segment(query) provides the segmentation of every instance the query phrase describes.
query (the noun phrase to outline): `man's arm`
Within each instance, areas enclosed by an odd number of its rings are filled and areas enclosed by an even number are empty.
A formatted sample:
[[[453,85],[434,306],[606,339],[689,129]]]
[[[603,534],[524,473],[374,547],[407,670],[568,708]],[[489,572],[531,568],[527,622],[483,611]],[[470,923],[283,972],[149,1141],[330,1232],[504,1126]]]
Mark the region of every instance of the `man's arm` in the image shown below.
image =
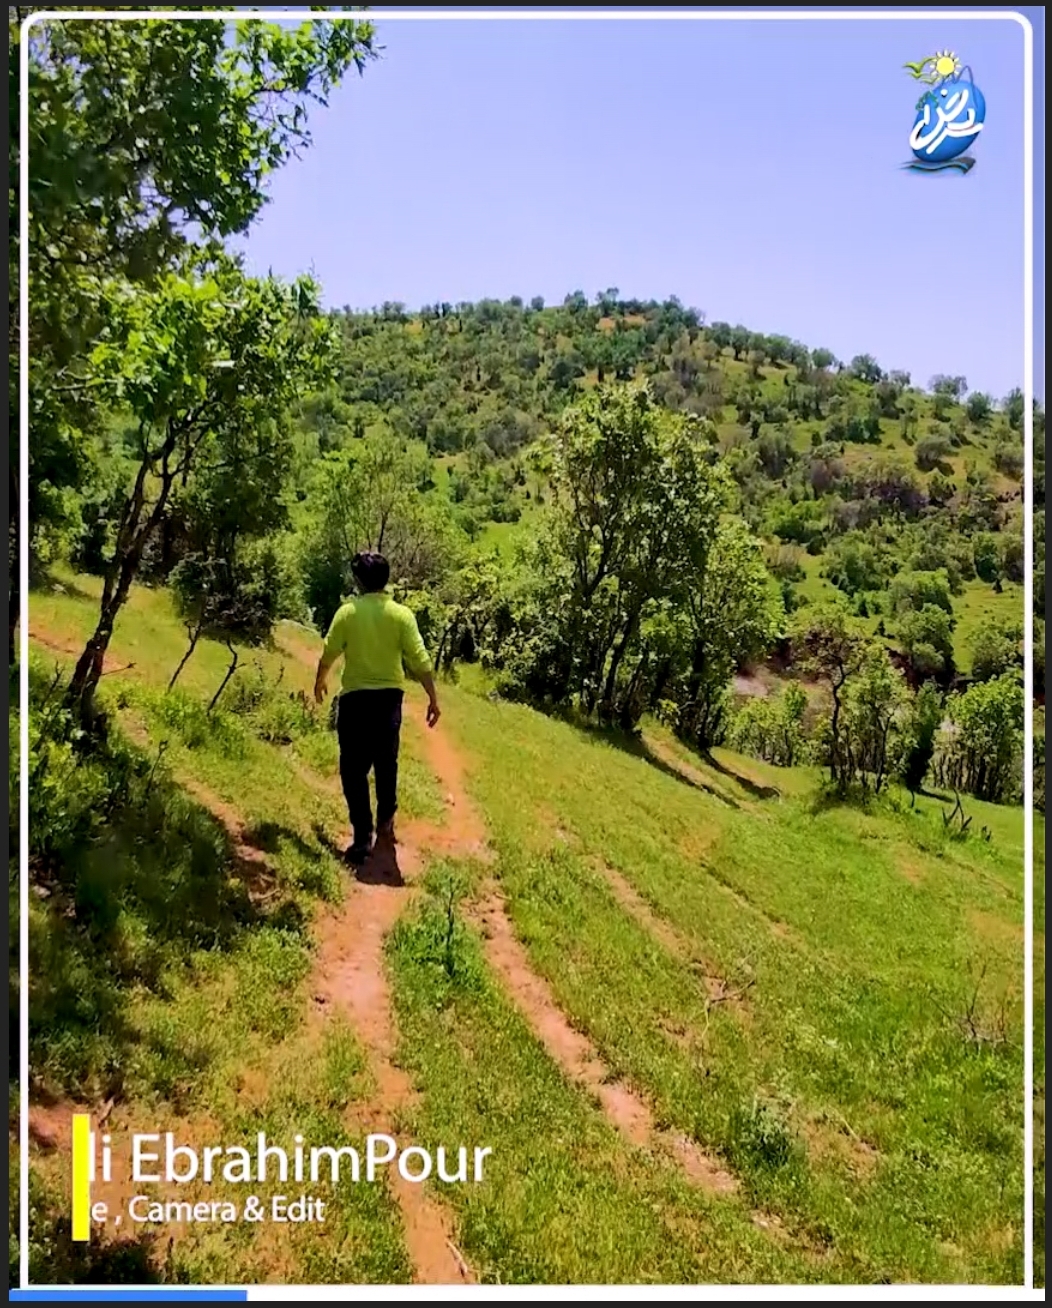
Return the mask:
[[[422,685],[428,695],[427,724],[431,727],[436,725],[441,715],[433,673],[431,661],[421,636],[415,617],[410,612],[403,627],[403,646],[402,650],[403,662],[410,675]]]
[[[327,653],[323,652],[319,662],[316,674],[314,689],[314,696],[316,703],[320,705],[324,701],[327,691],[327,678],[335,660],[334,656],[330,657]]]
[[[334,617],[326,637],[316,674],[314,690],[315,702],[320,705],[324,700],[327,690],[327,679],[330,671],[343,649],[340,621],[341,614],[339,611]]]
[[[419,680],[429,698],[426,720],[429,727],[435,726],[441,716],[441,712],[438,702],[436,688],[432,673],[428,671],[420,675]]]

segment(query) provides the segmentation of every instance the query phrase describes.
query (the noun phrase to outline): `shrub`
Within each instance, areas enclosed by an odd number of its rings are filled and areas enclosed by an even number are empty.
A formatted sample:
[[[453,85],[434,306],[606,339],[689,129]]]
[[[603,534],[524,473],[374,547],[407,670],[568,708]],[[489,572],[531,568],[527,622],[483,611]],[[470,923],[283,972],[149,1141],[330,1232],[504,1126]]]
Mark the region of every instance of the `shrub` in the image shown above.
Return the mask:
[[[254,734],[268,743],[287,744],[322,727],[323,723],[316,707],[305,693],[282,690],[281,676],[271,683],[260,666],[256,665],[251,672],[229,683],[220,701],[223,711],[245,722]]]
[[[923,472],[931,472],[938,468],[950,452],[951,445],[948,439],[940,435],[931,435],[921,438],[917,443],[914,450],[914,456],[917,468]]]
[[[936,776],[940,784],[971,793],[980,799],[1002,803],[1009,802],[1020,794],[1024,714],[1023,689],[1017,676],[1009,673],[989,681],[975,684],[962,694],[952,695],[947,703],[948,729],[942,734],[937,753]]]
[[[988,620],[977,629],[972,642],[972,673],[975,679],[980,682],[992,680],[1016,668],[1021,668],[1023,663],[1022,642],[1023,632],[1020,623]]]
[[[778,766],[788,767],[804,762],[808,756],[808,744],[803,723],[808,701],[805,692],[797,685],[789,684],[777,699],[751,698],[734,715],[728,735],[728,743],[738,752],[748,754]]]

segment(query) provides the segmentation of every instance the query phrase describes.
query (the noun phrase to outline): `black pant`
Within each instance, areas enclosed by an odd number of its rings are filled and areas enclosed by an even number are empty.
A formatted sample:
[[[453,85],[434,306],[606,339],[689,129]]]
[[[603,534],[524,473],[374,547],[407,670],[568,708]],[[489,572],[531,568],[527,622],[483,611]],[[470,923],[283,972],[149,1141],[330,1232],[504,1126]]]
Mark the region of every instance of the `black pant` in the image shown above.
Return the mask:
[[[356,845],[364,845],[374,832],[368,780],[370,769],[374,772],[377,800],[377,822],[381,827],[393,819],[397,808],[398,759],[403,695],[402,690],[383,689],[348,692],[339,697],[337,730],[340,753],[340,775]]]

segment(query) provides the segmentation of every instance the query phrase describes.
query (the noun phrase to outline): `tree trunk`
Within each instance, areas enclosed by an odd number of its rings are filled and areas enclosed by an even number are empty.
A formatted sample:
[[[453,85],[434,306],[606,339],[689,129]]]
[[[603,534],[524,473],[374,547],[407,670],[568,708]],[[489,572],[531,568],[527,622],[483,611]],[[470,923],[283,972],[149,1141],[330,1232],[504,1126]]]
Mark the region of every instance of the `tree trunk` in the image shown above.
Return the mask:
[[[20,586],[21,568],[20,552],[19,489],[14,463],[10,465],[9,510],[9,664],[14,665],[16,654],[16,633],[20,620],[21,592]]]
[[[182,426],[170,425],[163,445],[155,457],[144,457],[139,467],[132,493],[126,501],[117,535],[114,558],[106,574],[98,624],[78,661],[69,687],[69,700],[86,708],[89,704],[102,674],[105,653],[112,635],[116,619],[128,596],[132,582],[137,574],[146,544],[163,516],[177,471],[170,468],[169,463],[179,438],[191,424],[188,418]],[[159,463],[161,484],[155,503],[143,521],[147,476]]]
[[[224,690],[237,670],[239,662],[239,653],[230,640],[225,643],[232,656],[232,660],[222,682],[207,709],[208,715],[213,712]]]
[[[660,664],[649,699],[649,703],[652,708],[656,706],[660,700],[671,677],[673,668],[673,659],[666,657]]]
[[[179,676],[193,654],[202,632],[202,625],[198,624],[195,628],[188,628],[190,642],[187,650],[174,672],[167,687],[168,693],[173,690]]]
[[[617,674],[639,621],[639,614],[633,614],[628,619],[619,642],[614,651],[607,674],[602,695],[602,702],[606,708],[612,712],[616,687]]]

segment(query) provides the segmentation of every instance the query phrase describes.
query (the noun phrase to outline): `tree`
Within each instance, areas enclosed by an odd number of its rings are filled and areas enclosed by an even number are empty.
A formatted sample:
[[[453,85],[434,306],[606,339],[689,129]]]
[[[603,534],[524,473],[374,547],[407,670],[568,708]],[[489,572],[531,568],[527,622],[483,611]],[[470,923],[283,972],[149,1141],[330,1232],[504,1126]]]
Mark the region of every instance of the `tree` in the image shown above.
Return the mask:
[[[734,716],[729,738],[734,749],[741,753],[750,754],[776,766],[791,767],[801,762],[806,754],[807,744],[803,727],[803,720],[807,705],[807,695],[796,683],[790,682],[776,699],[756,697],[750,698]]]
[[[845,686],[862,665],[867,645],[866,633],[841,603],[828,603],[808,608],[798,615],[791,637],[794,657],[803,669],[825,683],[830,689],[832,705],[828,728],[828,746],[827,761],[832,782],[839,788],[845,788],[852,778],[852,768],[843,728]]]
[[[697,567],[709,550],[726,493],[725,481],[710,468],[711,431],[697,419],[667,414],[657,407],[647,386],[610,388],[592,395],[566,415],[549,447],[553,504],[553,545],[570,562],[572,591],[564,600],[574,614],[575,632],[571,639],[581,652],[574,685],[586,710],[601,705],[604,715],[616,715],[618,675],[637,641],[648,608],[670,593],[678,568]]]
[[[865,383],[874,385],[883,380],[883,371],[872,356],[865,354],[854,356],[849,367],[850,374]]]
[[[1001,543],[995,534],[983,532],[973,538],[973,558],[976,575],[983,581],[989,583],[997,583],[1003,574]]]
[[[777,589],[771,583],[761,544],[740,520],[730,519],[721,523],[707,553],[697,555],[684,571],[684,591],[689,623],[689,659],[679,720],[680,729],[704,750],[718,742],[726,688],[736,668],[767,652],[781,632],[783,613]]]
[[[935,742],[944,711],[942,696],[934,685],[926,682],[918,690],[912,699],[903,732],[897,771],[902,782],[914,796],[920,791],[935,753]]]
[[[150,292],[122,282],[109,287],[110,323],[91,356],[93,374],[127,410],[136,424],[137,473],[122,508],[112,557],[106,568],[98,625],[79,659],[70,684],[70,697],[87,705],[99,678],[114,624],[138,572],[146,545],[164,516],[174,488],[189,478],[202,458],[235,468],[240,462],[273,459],[289,435],[289,409],[310,388],[327,383],[335,362],[335,339],[330,322],[318,313],[317,287],[307,278],[290,286],[245,278],[228,259],[180,275],[169,274]]]
[[[933,605],[952,617],[953,607],[950,583],[945,571],[940,569],[932,572],[904,572],[895,577],[890,588],[890,597],[893,610],[897,615],[910,611],[918,611],[929,605]]]
[[[416,588],[435,581],[453,559],[452,526],[420,495],[419,487],[431,476],[430,461],[423,446],[401,441],[390,433],[381,432],[366,438],[352,449],[336,452],[318,461],[311,483],[310,508],[301,533],[300,566],[305,599],[317,625],[326,630],[350,586],[350,562],[358,551],[375,548],[389,558],[394,584]]]
[[[1002,405],[1005,416],[1012,430],[1022,431],[1025,414],[1025,398],[1020,388],[1015,388],[1005,398]]]
[[[843,750],[841,784],[857,780],[865,787],[872,785],[875,792],[880,793],[894,764],[898,744],[896,737],[901,727],[908,696],[903,676],[891,663],[883,646],[873,641],[864,646],[855,672],[844,687]]]
[[[972,674],[977,681],[989,681],[1001,676],[1013,669],[1021,669],[1023,664],[1022,627],[1019,623],[993,619],[988,619],[977,628],[971,644]]]
[[[989,420],[993,411],[993,403],[990,396],[982,392],[973,392],[968,398],[966,405],[966,410],[969,420],[977,426],[985,425]]]
[[[916,434],[919,403],[915,393],[908,391],[898,399],[897,408],[901,416],[903,438],[908,442],[913,440]]]
[[[958,789],[971,792],[981,799],[996,803],[1005,802],[1018,787],[1024,720],[1023,690],[1016,674],[1008,673],[989,681],[975,684],[962,694],[951,696],[947,704],[947,713],[950,723],[942,769],[945,780]]]
[[[915,684],[930,678],[948,682],[954,670],[953,634],[954,620],[940,607],[929,603],[920,608],[906,611],[898,623],[898,635],[903,651],[909,660]]]
[[[937,507],[945,507],[952,499],[956,489],[955,485],[948,475],[936,469],[929,478],[927,486],[930,503]]]
[[[115,281],[154,287],[182,262],[192,245],[213,248],[216,241],[246,229],[262,208],[266,176],[309,143],[306,104],[321,103],[352,64],[360,71],[373,55],[373,28],[359,22],[309,22],[294,31],[254,19],[231,25],[222,18],[174,24],[164,19],[114,22],[60,20],[36,24],[23,45],[19,25],[29,10],[14,8],[8,22],[15,86],[19,60],[29,61],[29,168],[30,386],[31,461],[29,466],[31,551],[43,550],[49,533],[63,530],[73,514],[71,493],[84,486],[95,466],[89,440],[98,426],[100,406],[110,399],[88,362],[109,315],[109,289]],[[11,430],[17,430],[17,276],[11,277],[10,398]],[[18,613],[17,568],[10,569],[10,641]],[[8,189],[16,195],[17,132],[11,131]],[[11,268],[18,268],[16,213],[12,204]],[[19,524],[13,515],[9,534],[17,556]],[[10,512],[15,515],[19,497],[12,492]]]
[[[240,540],[232,554],[210,557],[200,554],[190,555],[177,565],[170,580],[176,608],[186,627],[189,645],[167,686],[172,690],[203,635],[223,640],[231,654],[231,663],[210,705],[213,709],[239,664],[238,644],[259,645],[269,638],[275,622],[282,614],[289,592],[289,578],[273,542],[257,542]]]
[[[824,573],[835,586],[849,596],[855,596],[867,591],[872,592],[882,589],[885,579],[885,568],[880,554],[872,544],[863,539],[846,537],[833,542],[828,551]]]
[[[930,434],[920,439],[915,446],[914,454],[916,465],[921,472],[930,472],[937,469],[943,471],[947,470],[944,462],[951,450],[950,442],[944,437],[938,434]]]
[[[959,402],[967,391],[967,380],[962,376],[947,376],[939,373],[931,378],[928,389],[936,396],[944,396]]]

